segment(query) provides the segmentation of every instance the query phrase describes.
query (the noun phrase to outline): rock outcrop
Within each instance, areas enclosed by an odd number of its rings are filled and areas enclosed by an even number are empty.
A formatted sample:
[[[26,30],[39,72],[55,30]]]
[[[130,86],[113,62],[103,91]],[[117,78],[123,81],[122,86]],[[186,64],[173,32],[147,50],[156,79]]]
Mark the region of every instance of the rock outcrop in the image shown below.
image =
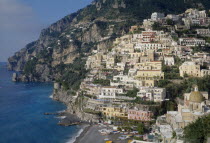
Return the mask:
[[[71,114],[75,115],[83,121],[92,122],[98,122],[99,120],[99,116],[95,114],[85,113],[83,110],[85,107],[88,99],[84,97],[80,96],[73,96],[68,93],[68,92],[61,89],[59,90],[55,90],[53,95],[53,99],[64,103],[67,105],[67,109],[66,111]]]

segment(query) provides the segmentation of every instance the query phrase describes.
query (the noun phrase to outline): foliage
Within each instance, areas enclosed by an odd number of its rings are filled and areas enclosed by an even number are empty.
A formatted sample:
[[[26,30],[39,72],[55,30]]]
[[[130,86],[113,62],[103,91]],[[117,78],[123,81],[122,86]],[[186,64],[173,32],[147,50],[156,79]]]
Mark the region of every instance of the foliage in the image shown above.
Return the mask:
[[[176,137],[176,133],[177,132],[173,131],[172,136],[172,138],[175,138]]]
[[[104,86],[110,86],[110,80],[98,79],[97,79],[93,81],[94,84],[98,84]]]
[[[162,69],[165,75],[165,79],[182,79],[182,77],[180,77],[179,70],[179,66],[173,65],[175,66],[167,66],[163,64]]]
[[[101,112],[90,109],[84,109],[84,112],[91,114],[95,114],[101,116]]]
[[[177,97],[184,97],[182,96],[184,93],[188,93],[191,92],[191,89],[194,84],[197,84],[199,88],[200,91],[208,91],[210,94],[210,76],[205,76],[207,77],[199,78],[192,77],[184,80],[180,83],[174,83],[167,80],[165,80],[159,81],[158,86],[164,88],[166,88],[167,94],[169,98],[173,100],[174,99]]]
[[[126,96],[131,97],[136,97],[136,96],[139,91],[137,88],[135,88],[132,90],[127,91]]]
[[[45,63],[51,63],[53,59],[52,60],[52,56],[53,50],[51,49],[45,49],[41,50],[37,56],[38,59],[45,59],[43,60],[44,62]]]
[[[85,61],[81,57],[77,57],[72,64],[64,65],[66,64],[62,63],[54,68],[55,72],[60,74],[62,76],[57,80],[61,83],[62,83],[64,89],[67,90],[78,90],[82,79],[84,79],[87,72],[85,68]]]
[[[152,101],[147,101],[143,100],[139,97],[136,97],[135,101],[134,99],[134,103],[146,105],[155,105],[156,103]]]
[[[207,115],[207,116],[200,118],[198,118],[195,122],[190,124],[184,128],[184,138],[186,142],[195,143],[204,143],[206,142],[208,137],[210,137],[210,115]]]
[[[143,123],[138,123],[137,128],[138,133],[141,135],[143,135],[145,131],[145,127]]]
[[[172,19],[167,19],[166,22],[168,25],[174,25],[174,23]]]
[[[193,53],[200,52],[206,52],[210,53],[210,47],[206,45],[207,46],[200,46],[192,47]]]
[[[34,58],[30,60],[25,64],[24,69],[24,74],[29,75],[31,74],[34,75],[37,73],[35,72],[36,70],[35,71],[36,65],[38,60],[35,58]]]

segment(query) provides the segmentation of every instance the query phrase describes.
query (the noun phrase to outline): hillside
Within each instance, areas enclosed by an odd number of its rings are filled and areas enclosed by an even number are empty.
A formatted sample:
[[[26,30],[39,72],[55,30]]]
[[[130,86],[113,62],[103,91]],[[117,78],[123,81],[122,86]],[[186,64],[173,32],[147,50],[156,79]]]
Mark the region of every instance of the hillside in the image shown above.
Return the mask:
[[[80,80],[84,78],[87,71],[85,70],[84,66],[87,56],[90,55],[93,49],[97,49],[104,50],[112,46],[113,39],[127,32],[129,27],[135,24],[139,24],[144,18],[148,18],[153,11],[169,13],[180,13],[184,11],[188,8],[194,7],[202,9],[210,9],[210,0],[171,0],[170,2],[167,0],[96,0],[85,8],[80,10],[77,12],[67,16],[50,26],[49,28],[42,30],[39,39],[29,44],[24,48],[8,59],[8,66],[9,70],[20,71],[22,74],[16,79],[20,81],[52,81],[57,80],[62,82],[65,88],[72,88],[76,90],[79,86]]]

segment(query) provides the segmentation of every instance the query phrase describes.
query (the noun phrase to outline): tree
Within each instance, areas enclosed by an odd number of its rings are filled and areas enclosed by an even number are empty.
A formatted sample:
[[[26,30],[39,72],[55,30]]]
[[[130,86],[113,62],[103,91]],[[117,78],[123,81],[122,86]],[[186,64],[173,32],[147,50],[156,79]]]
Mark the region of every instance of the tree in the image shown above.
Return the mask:
[[[145,131],[145,127],[143,123],[139,123],[137,126],[137,129],[138,133],[142,135],[142,133],[143,135]]]
[[[173,25],[174,23],[172,19],[167,19],[166,22],[168,25]]]
[[[200,118],[198,118],[195,122],[190,124],[184,128],[184,138],[186,142],[195,143],[204,143],[206,142],[208,137],[210,137],[210,115]]]
[[[174,130],[172,134],[173,137],[171,138],[175,138],[176,136],[176,132]]]
[[[136,96],[139,91],[137,88],[135,88],[132,90],[127,91],[126,97],[127,96],[132,97],[136,97]]]

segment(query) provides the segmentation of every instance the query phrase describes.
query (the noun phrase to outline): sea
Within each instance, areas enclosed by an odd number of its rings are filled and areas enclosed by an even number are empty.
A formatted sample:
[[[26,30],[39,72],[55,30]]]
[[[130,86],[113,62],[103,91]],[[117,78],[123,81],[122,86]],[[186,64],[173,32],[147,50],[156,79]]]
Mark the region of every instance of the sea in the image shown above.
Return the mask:
[[[47,112],[53,113],[65,110],[66,106],[59,102],[52,100],[51,95],[52,95],[53,87],[52,83],[16,83],[11,80],[13,72],[7,70],[6,63],[0,63],[0,143],[73,143],[76,138],[82,131],[81,126],[74,126],[66,127],[57,125],[59,118],[54,115],[43,115]]]

